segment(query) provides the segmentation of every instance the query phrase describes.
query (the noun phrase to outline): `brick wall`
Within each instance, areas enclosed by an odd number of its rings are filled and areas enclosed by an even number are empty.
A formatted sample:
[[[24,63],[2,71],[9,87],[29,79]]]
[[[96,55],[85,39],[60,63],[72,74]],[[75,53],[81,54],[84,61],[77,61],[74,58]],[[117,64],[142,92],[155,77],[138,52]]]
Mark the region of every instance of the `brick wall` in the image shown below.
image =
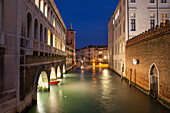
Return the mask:
[[[152,65],[155,64],[158,70],[158,95],[163,99],[169,102],[170,102],[170,85],[169,87],[170,81],[170,69],[169,71],[170,63],[170,26],[169,28],[170,23],[168,21],[165,26],[161,25],[161,27],[157,27],[151,30],[149,30],[127,41],[126,50],[126,76],[129,80],[130,74],[130,69],[132,69],[132,81],[137,84],[143,88],[147,90],[150,90],[150,70]],[[139,61],[139,64],[133,65],[132,60],[135,59]]]

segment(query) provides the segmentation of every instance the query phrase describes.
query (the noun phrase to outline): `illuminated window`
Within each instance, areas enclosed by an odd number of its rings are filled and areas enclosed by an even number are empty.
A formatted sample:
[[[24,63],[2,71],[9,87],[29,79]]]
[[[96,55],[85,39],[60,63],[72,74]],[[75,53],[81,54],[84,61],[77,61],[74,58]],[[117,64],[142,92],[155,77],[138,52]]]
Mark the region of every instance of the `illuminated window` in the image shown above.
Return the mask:
[[[121,43],[121,41],[119,44],[119,49],[120,47],[119,52],[120,54],[122,50]]]
[[[40,9],[43,13],[44,11],[44,1],[42,0],[40,0]]]
[[[153,13],[151,13],[150,16],[150,18],[155,18],[155,14]]]
[[[39,0],[35,0],[35,4],[39,7]]]
[[[167,14],[161,14],[161,19],[162,17],[161,23],[165,23],[167,19]]]
[[[50,30],[48,30],[48,45],[50,45]]]
[[[53,35],[53,47],[55,47],[55,35]]]
[[[161,14],[161,18],[167,18],[167,14]]]
[[[113,25],[115,21],[114,20],[113,18]]]
[[[44,4],[45,10],[45,16],[47,17],[48,16],[48,12],[47,3]]]
[[[54,16],[53,18],[53,27],[55,27],[55,20],[56,20]]]
[[[123,42],[123,48],[122,46],[123,50],[123,54],[125,51],[125,42]]]

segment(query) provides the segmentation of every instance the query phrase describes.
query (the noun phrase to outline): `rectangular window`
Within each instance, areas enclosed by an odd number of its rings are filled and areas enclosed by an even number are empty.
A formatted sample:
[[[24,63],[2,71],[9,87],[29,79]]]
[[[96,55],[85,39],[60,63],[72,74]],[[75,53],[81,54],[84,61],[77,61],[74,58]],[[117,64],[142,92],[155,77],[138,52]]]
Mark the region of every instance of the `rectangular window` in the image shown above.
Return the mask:
[[[135,3],[135,0],[131,0],[131,3]]]
[[[150,16],[150,18],[155,18],[155,14],[153,13],[151,13]]]
[[[161,3],[167,3],[167,1],[165,0],[161,0]]]
[[[167,19],[167,14],[161,14],[161,19],[162,17],[161,23],[165,23]]]
[[[136,30],[135,27],[135,19],[131,19],[131,31],[135,31]]]
[[[150,22],[150,29],[154,28],[155,24],[154,23],[154,19],[151,19]]]
[[[155,3],[155,1],[154,0],[150,0],[150,3]]]

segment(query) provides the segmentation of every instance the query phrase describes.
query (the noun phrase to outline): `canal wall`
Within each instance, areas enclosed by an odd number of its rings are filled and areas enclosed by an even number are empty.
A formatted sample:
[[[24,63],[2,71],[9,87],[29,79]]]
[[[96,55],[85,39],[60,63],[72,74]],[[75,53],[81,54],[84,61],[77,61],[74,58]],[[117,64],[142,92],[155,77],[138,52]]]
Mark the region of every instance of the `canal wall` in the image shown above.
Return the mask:
[[[170,81],[170,74],[169,76],[170,70],[169,71],[170,61],[170,46],[169,48],[170,42],[169,43],[170,37],[170,22],[166,22],[166,24],[165,25],[161,24],[161,26],[147,31],[127,41],[126,50],[126,79],[130,80],[131,81],[138,86],[146,91],[147,92],[148,90],[150,95],[151,94],[161,102],[167,106],[169,109],[170,107],[170,85],[169,87]]]

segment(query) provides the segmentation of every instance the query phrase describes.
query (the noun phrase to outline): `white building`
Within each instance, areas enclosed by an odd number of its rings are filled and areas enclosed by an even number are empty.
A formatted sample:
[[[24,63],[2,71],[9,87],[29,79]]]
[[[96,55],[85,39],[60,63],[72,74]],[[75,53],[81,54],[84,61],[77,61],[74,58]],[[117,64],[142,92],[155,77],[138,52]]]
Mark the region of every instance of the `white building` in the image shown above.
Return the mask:
[[[147,30],[152,28],[161,23],[165,23],[166,20],[170,20],[170,0],[120,0],[115,11],[112,15],[109,21],[108,26],[108,48],[109,56],[108,54],[109,67],[120,74],[122,74],[122,70],[125,77],[125,45],[127,40]]]

